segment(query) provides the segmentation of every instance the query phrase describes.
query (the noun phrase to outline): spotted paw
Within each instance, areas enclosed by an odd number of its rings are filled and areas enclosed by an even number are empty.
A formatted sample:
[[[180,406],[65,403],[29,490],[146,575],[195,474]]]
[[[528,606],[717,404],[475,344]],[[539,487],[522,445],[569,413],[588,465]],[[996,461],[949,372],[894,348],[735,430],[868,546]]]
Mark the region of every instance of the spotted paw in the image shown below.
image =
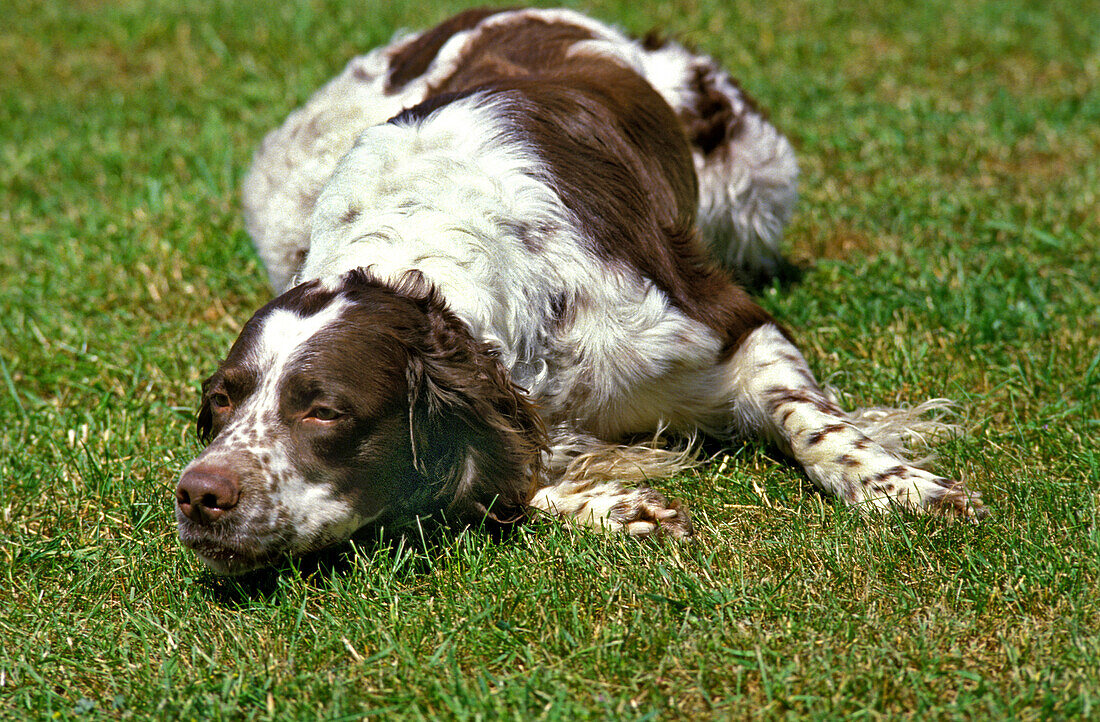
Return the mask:
[[[668,502],[660,493],[648,488],[640,488],[614,504],[609,510],[608,521],[633,536],[669,536],[675,538],[688,538],[694,533],[689,512],[677,501]]]
[[[861,478],[858,483],[864,493],[859,501],[866,508],[880,510],[898,507],[917,512],[931,512],[953,517],[976,520],[988,515],[988,510],[982,503],[979,493],[969,489],[961,482],[940,477],[922,469],[903,464],[897,464],[869,477]]]

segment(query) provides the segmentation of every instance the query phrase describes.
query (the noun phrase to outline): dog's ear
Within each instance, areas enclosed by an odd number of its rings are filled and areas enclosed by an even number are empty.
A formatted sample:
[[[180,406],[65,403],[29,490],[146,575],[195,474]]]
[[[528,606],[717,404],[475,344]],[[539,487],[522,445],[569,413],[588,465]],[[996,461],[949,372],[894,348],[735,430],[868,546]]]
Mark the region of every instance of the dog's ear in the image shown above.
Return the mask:
[[[411,439],[414,465],[447,517],[468,523],[487,518],[506,525],[522,520],[539,478],[547,438],[539,416],[524,392],[516,387],[492,350],[472,337],[464,324],[439,304],[431,303],[427,311],[429,326],[425,342],[410,354],[407,371]]]

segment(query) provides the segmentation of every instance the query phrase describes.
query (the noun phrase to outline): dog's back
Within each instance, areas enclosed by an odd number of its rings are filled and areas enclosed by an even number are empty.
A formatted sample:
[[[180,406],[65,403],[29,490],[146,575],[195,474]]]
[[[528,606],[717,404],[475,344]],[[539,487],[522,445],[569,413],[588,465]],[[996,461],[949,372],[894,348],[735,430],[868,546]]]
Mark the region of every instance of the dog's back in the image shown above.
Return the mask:
[[[777,245],[796,198],[797,166],[792,148],[733,80],[710,58],[689,52],[675,43],[656,40],[635,41],[598,22],[570,10],[469,10],[423,33],[398,38],[388,46],[352,60],[338,76],[264,139],[243,187],[246,223],[276,291],[286,290],[309,249],[308,222],[317,197],[340,159],[362,131],[432,97],[437,99],[503,78],[556,73],[573,62],[576,54],[599,55],[637,73],[670,106],[688,140],[699,187],[696,199],[705,240],[721,260],[744,279],[761,280],[777,273],[783,265]]]

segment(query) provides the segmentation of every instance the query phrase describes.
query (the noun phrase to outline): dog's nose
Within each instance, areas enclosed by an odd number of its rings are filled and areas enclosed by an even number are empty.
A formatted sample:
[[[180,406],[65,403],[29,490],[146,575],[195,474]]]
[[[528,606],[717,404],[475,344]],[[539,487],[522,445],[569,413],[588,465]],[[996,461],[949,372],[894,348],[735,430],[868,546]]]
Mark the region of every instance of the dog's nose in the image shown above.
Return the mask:
[[[208,524],[217,520],[237,505],[240,493],[238,477],[228,469],[205,467],[197,467],[184,473],[179,481],[176,491],[176,501],[182,513],[192,521],[201,524]]]

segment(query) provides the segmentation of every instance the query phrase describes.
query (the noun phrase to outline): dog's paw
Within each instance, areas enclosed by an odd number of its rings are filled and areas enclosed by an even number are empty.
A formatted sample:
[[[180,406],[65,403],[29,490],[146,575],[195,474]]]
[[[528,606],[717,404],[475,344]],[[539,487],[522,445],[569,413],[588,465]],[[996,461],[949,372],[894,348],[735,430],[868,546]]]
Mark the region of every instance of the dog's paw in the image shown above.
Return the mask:
[[[906,464],[897,464],[869,477],[861,478],[855,487],[862,489],[862,497],[856,502],[865,508],[884,511],[890,508],[898,507],[915,512],[928,512],[975,521],[988,515],[989,511],[983,504],[979,492],[967,488],[962,482],[948,479]]]
[[[537,491],[530,503],[532,507],[560,517],[570,526],[579,527],[584,526],[636,536],[667,536],[675,538],[685,538],[692,535],[693,530],[689,512],[677,501],[670,502],[662,495],[649,487],[629,488],[613,481],[600,483],[588,482],[574,482],[545,487]]]
[[[925,507],[931,511],[950,517],[954,517],[972,521],[977,521],[988,516],[991,512],[982,502],[980,492],[968,488],[963,482],[940,477],[936,477],[935,482],[943,489],[943,493]]]
[[[663,495],[649,488],[634,489],[631,494],[615,503],[609,510],[607,521],[609,526],[616,526],[632,536],[667,536],[675,538],[686,538],[694,534],[690,515],[679,501],[667,501]]]

